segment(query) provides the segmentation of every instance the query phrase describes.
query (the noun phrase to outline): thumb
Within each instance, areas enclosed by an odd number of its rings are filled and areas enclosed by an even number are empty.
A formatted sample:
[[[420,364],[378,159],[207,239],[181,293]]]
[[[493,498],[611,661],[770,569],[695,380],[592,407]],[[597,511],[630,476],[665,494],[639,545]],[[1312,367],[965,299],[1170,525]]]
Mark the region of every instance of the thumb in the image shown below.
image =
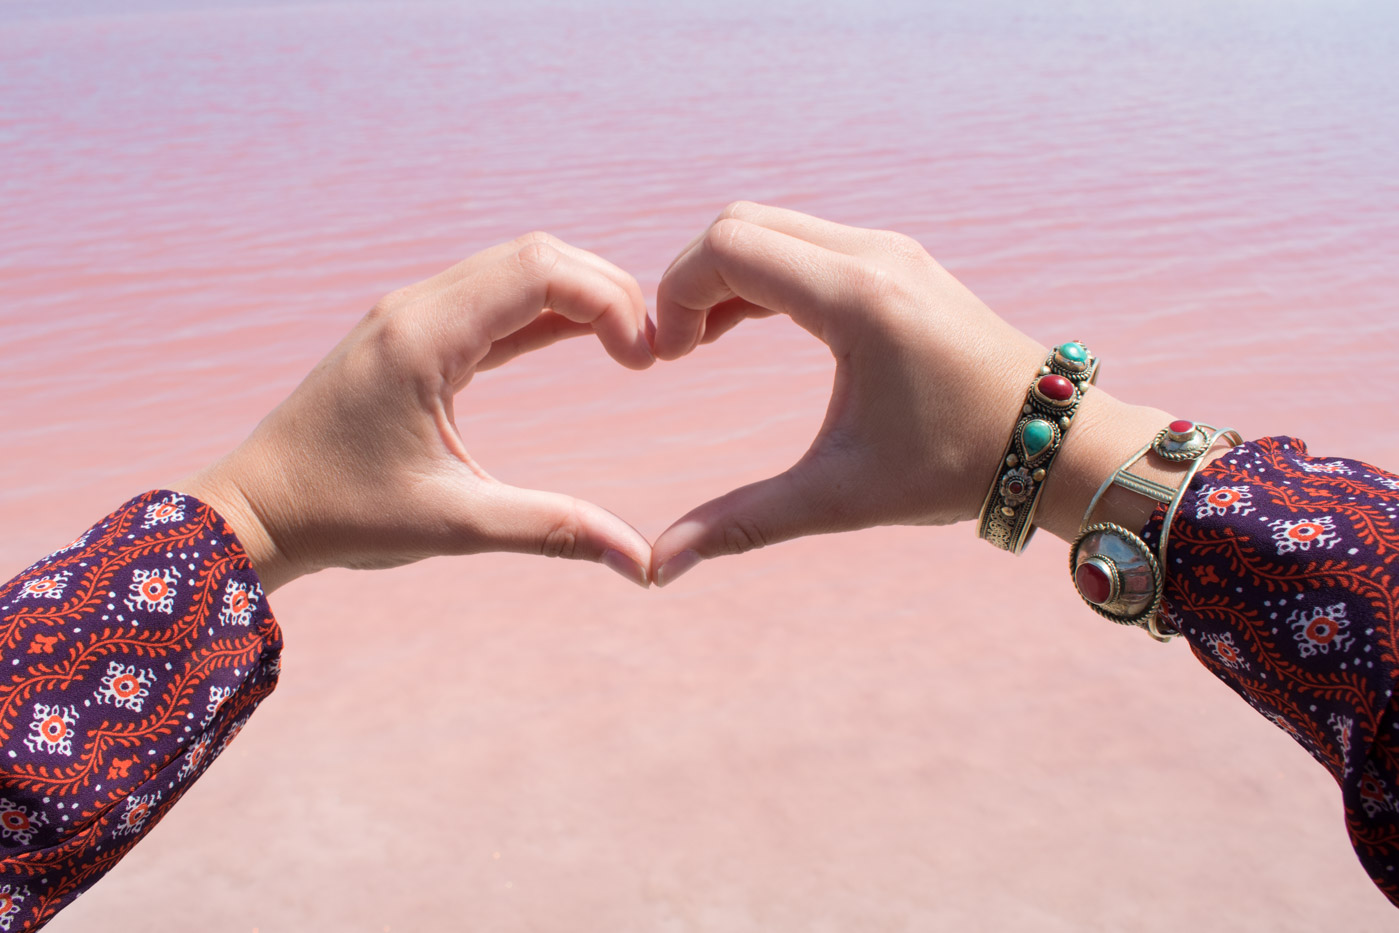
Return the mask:
[[[604,565],[642,587],[649,586],[648,568],[651,561],[651,548],[646,538],[624,520],[595,504],[558,493],[494,484],[488,495],[475,501],[472,510],[473,534],[489,549],[593,561]]]
[[[840,492],[847,485],[810,455],[785,472],[735,490],[699,506],[671,525],[656,541],[652,555],[652,579],[662,588],[706,558],[740,553],[803,536],[852,530],[864,526]]]

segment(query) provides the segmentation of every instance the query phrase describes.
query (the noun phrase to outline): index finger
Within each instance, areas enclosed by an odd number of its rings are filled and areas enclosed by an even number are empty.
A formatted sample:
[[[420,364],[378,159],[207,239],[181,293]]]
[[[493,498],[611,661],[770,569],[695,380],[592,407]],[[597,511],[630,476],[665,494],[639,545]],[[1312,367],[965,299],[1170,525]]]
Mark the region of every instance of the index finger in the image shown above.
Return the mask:
[[[722,302],[738,299],[765,310],[785,314],[824,342],[824,319],[848,292],[855,261],[852,257],[778,231],[729,216],[719,219],[670,266],[661,281],[657,291],[655,353],[659,359],[678,359],[691,351],[703,340],[708,312]]]

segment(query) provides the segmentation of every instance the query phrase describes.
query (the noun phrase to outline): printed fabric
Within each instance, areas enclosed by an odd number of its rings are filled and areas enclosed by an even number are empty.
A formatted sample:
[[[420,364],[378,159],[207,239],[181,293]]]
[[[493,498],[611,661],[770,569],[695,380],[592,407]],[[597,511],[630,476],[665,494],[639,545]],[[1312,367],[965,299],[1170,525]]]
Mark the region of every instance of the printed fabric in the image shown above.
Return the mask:
[[[1290,735],[1332,774],[1342,789],[1345,821],[1354,850],[1375,884],[1399,906],[1399,721],[1393,696],[1399,665],[1396,618],[1399,601],[1399,477],[1358,461],[1310,456],[1302,441],[1279,436],[1236,447],[1201,471],[1183,498],[1170,534],[1164,614],[1190,644],[1199,660],[1260,713]],[[1144,535],[1157,541],[1164,509],[1158,509]]]
[[[282,639],[254,571],[231,529],[209,506],[173,492],[155,491],[132,500],[85,533],[0,588],[0,931],[37,929],[117,863],[224,749],[277,682]],[[1204,665],[1324,765],[1340,785],[1349,836],[1365,869],[1386,896],[1399,905],[1399,716],[1392,712],[1398,663],[1399,477],[1356,461],[1311,457],[1298,439],[1269,438],[1237,447],[1203,470],[1185,493],[1172,530],[1164,611]],[[1159,509],[1143,534],[1157,540],[1164,509]]]
[[[0,931],[36,930],[112,868],[157,822],[236,736],[252,711],[276,686],[282,639],[256,575],[231,529],[208,505],[170,491],[155,491],[135,498],[71,542],[0,587]]]

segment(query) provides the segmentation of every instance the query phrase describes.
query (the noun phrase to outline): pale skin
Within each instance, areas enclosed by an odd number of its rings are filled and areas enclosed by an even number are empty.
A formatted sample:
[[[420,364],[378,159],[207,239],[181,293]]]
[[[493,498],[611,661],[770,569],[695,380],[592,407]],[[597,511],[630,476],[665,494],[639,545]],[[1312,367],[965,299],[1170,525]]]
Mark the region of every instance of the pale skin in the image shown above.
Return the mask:
[[[268,591],[323,567],[389,568],[435,555],[514,551],[598,561],[639,585],[667,585],[702,561],[808,535],[887,525],[945,524],[975,521],[1032,378],[1048,348],[1006,324],[911,239],[896,233],[848,227],[780,208],[742,202],[731,205],[675,259],[658,286],[654,333],[636,280],[605,260],[540,233],[485,250],[432,278],[386,296],[236,450],[173,488],[210,503],[231,523]],[[810,448],[789,470],[691,509],[651,543],[625,521],[593,504],[559,494],[513,487],[495,480],[472,458],[453,418],[454,402],[476,373],[562,339],[592,333],[616,361],[632,370],[684,356],[750,317],[784,314],[826,344],[835,359],[835,379],[826,418]],[[1127,404],[1094,387],[1081,405],[1041,497],[1036,525],[1072,541],[1090,498],[1105,477],[1172,418],[1164,410]],[[1141,528],[1155,503],[1114,488],[1095,511],[1095,519]],[[1180,470],[1147,459],[1133,471],[1174,485]]]

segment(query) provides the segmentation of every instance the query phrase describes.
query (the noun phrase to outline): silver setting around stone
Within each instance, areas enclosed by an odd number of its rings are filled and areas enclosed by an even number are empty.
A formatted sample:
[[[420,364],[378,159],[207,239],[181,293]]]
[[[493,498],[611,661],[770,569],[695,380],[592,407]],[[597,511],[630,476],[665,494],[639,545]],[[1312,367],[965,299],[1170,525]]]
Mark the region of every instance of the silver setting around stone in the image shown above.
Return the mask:
[[[1105,603],[1096,604],[1079,594],[1094,611],[1118,624],[1143,626],[1151,618],[1159,607],[1163,591],[1163,577],[1158,563],[1147,544],[1139,537],[1121,526],[1111,523],[1096,523],[1085,528],[1071,547],[1069,558],[1071,577],[1078,591],[1077,574],[1079,566],[1095,558],[1111,567],[1115,591]]]

